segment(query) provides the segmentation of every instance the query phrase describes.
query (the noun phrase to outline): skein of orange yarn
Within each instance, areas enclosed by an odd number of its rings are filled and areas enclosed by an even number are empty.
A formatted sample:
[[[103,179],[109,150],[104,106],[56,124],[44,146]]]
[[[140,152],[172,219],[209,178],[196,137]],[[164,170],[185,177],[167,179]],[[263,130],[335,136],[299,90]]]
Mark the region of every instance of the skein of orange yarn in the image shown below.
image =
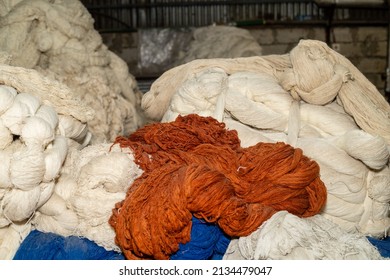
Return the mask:
[[[225,233],[232,237],[246,236],[257,229],[260,225],[278,211],[285,210],[302,217],[318,214],[326,201],[326,189],[320,178],[318,164],[304,155],[300,149],[296,149],[284,143],[259,143],[253,147],[241,148],[236,131],[225,130],[225,125],[210,117],[203,117],[193,114],[179,117],[173,122],[152,124],[140,129],[128,137],[117,137],[115,144],[133,149],[136,163],[144,170],[143,175],[136,179],[122,202],[117,203],[109,221],[116,233],[116,241],[127,259],[166,259],[179,249],[179,245],[190,241],[192,215],[218,225]]]

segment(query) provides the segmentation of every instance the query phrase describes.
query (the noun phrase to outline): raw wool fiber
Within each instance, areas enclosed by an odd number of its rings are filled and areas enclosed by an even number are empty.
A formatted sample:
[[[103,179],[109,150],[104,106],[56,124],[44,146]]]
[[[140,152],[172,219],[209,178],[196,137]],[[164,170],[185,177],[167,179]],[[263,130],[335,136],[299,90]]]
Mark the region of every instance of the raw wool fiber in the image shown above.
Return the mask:
[[[0,0],[0,6],[4,7],[0,21],[0,51],[6,52],[10,54],[11,65],[37,70],[41,73],[70,87],[72,91],[98,114],[88,121],[93,143],[109,142],[114,140],[116,136],[131,133],[144,124],[144,117],[140,109],[141,93],[138,88],[135,78],[129,73],[127,64],[103,44],[101,36],[93,27],[93,18],[79,0],[60,1],[42,0],[26,0],[14,2]]]
[[[11,259],[23,238],[30,232],[35,217],[50,199],[54,192],[54,187],[59,176],[69,150],[81,148],[89,142],[90,136],[86,122],[92,115],[90,110],[72,95],[69,89],[55,81],[48,79],[34,70],[0,64],[0,157],[2,163],[0,167],[0,259]]]
[[[262,143],[242,149],[236,131],[226,130],[225,125],[210,117],[202,117],[195,114],[177,118],[174,122],[150,124],[140,129],[128,137],[118,137],[115,142],[123,148],[130,147],[134,154],[136,162],[145,172],[136,179],[128,191],[125,199],[117,204],[109,221],[115,230],[117,243],[127,259],[167,259],[179,249],[179,244],[184,244],[190,241],[191,223],[192,215],[211,223],[215,223],[230,237],[246,236],[255,230],[265,221],[278,211],[285,210],[302,217],[307,217],[319,213],[326,200],[326,189],[319,177],[319,165],[302,154],[301,150],[282,143]]]
[[[41,232],[37,230],[33,230],[29,234],[23,241],[17,251],[13,259],[16,260],[124,260],[123,254],[113,251],[108,251],[88,239],[75,236],[64,237],[56,234]]]
[[[173,121],[178,115],[198,114],[204,116],[211,116],[225,123],[228,129],[233,129],[237,131],[243,147],[252,146],[259,142],[269,143],[284,142],[301,149],[308,156],[316,161],[320,166],[321,177],[327,188],[328,195],[326,204],[321,214],[334,222],[349,232],[358,232],[379,238],[385,236],[390,228],[389,206],[390,198],[389,137],[386,127],[390,125],[389,114],[389,105],[375,88],[348,60],[318,41],[303,40],[288,54],[246,58],[197,60],[174,68],[166,72],[152,84],[151,90],[144,95],[142,105],[148,115],[156,120],[167,122]],[[364,108],[359,113],[347,108]],[[349,94],[356,97],[350,100],[344,96]]]
[[[115,232],[108,222],[115,204],[125,198],[127,190],[134,180],[142,174],[142,170],[134,163],[134,158],[131,151],[127,149],[121,149],[117,146],[111,147],[113,143],[103,143],[88,146],[80,150],[71,150],[61,170],[61,174],[56,183],[53,194],[47,202],[34,217],[33,222],[35,228],[43,232],[49,232],[64,236],[78,236],[87,238],[108,251],[121,251],[115,243]]]
[[[380,260],[382,257],[376,247],[369,242],[366,237],[360,234],[348,233],[344,231],[338,226],[321,215],[316,215],[303,219],[291,214],[286,211],[280,211],[275,214],[258,229],[248,236],[232,240],[223,258],[225,260],[334,260]]]

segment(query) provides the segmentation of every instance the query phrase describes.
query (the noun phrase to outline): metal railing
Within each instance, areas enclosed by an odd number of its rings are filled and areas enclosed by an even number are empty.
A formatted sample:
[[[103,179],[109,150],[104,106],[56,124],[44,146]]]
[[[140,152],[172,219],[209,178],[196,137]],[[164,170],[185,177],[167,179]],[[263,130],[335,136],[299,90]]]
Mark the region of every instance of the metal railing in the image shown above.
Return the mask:
[[[331,15],[333,24],[387,24],[388,10],[385,5],[353,6],[318,5],[316,1],[304,0],[293,1],[271,0],[256,1],[252,0],[231,1],[227,0],[134,0],[82,0],[82,2],[92,15],[95,21],[95,28],[101,32],[111,32],[134,31],[140,28],[164,28],[197,27],[215,24],[228,24],[245,26],[271,24],[328,24]]]

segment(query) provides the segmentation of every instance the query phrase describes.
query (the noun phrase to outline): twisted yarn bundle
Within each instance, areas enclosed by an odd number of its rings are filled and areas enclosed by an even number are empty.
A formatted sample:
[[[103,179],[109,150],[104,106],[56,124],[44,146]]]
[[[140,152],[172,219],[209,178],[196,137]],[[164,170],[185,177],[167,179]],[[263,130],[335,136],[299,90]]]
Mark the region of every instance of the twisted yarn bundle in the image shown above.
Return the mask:
[[[60,175],[62,166],[70,150],[80,148],[89,142],[90,136],[86,122],[91,115],[87,107],[73,97],[68,88],[48,79],[37,72],[32,70],[0,64],[0,157],[2,161],[0,169],[0,259],[11,259],[23,239],[30,231],[36,214],[41,210],[50,199],[53,194],[56,181]],[[62,118],[66,118],[72,122],[64,122]]]
[[[197,115],[179,116],[174,122],[152,124],[140,129],[128,137],[118,137],[115,142],[123,148],[130,147],[134,153],[135,161],[145,172],[136,179],[128,191],[124,200],[116,205],[110,220],[116,234],[116,241],[127,259],[167,259],[179,249],[179,244],[184,244],[190,241],[191,223],[192,215],[218,225],[228,236],[235,237],[248,235],[279,210],[286,210],[303,217],[315,215],[320,211],[326,200],[326,189],[319,177],[319,166],[303,154],[301,150],[282,143],[260,143],[252,147],[241,148],[236,131],[225,130],[225,125],[210,117],[203,117]]]
[[[374,86],[348,59],[329,48],[325,43],[312,40],[302,40],[299,45],[290,52],[290,57],[292,65],[292,69],[282,74],[281,83],[294,97],[298,97],[310,104],[323,105],[332,101],[337,97],[338,104],[342,104],[345,111],[352,116],[361,129],[374,135],[382,136],[390,145],[390,105]]]
[[[359,233],[380,238],[386,236],[390,226],[389,208],[390,196],[389,144],[390,106],[378,91],[347,59],[329,48],[322,42],[311,40],[303,40],[288,54],[246,58],[196,60],[167,71],[156,81],[142,99],[142,106],[150,117],[163,122],[173,121],[178,115],[198,114],[204,116],[211,116],[225,123],[227,128],[236,130],[244,148],[260,142],[268,143],[285,142],[296,148],[301,148],[305,154],[316,161],[320,166],[321,177],[327,188],[328,198],[321,214],[351,233]]]

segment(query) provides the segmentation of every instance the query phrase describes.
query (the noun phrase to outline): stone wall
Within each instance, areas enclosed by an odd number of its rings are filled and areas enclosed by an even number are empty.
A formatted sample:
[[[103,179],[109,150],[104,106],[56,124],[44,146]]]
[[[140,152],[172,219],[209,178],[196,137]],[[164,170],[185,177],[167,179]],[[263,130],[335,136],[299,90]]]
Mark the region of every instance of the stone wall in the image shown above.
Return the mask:
[[[388,39],[386,27],[336,27],[331,30],[331,36],[334,46],[337,51],[345,56],[378,88],[378,90],[384,94],[387,63],[387,53]],[[263,55],[288,53],[301,39],[313,39],[326,41],[326,29],[322,27],[279,27],[271,27],[251,28],[250,31],[263,48]],[[142,78],[143,75],[138,64],[139,58],[139,40],[138,35],[135,31],[134,33],[102,33],[104,43],[114,52],[124,59],[128,63],[130,72],[137,78]]]

